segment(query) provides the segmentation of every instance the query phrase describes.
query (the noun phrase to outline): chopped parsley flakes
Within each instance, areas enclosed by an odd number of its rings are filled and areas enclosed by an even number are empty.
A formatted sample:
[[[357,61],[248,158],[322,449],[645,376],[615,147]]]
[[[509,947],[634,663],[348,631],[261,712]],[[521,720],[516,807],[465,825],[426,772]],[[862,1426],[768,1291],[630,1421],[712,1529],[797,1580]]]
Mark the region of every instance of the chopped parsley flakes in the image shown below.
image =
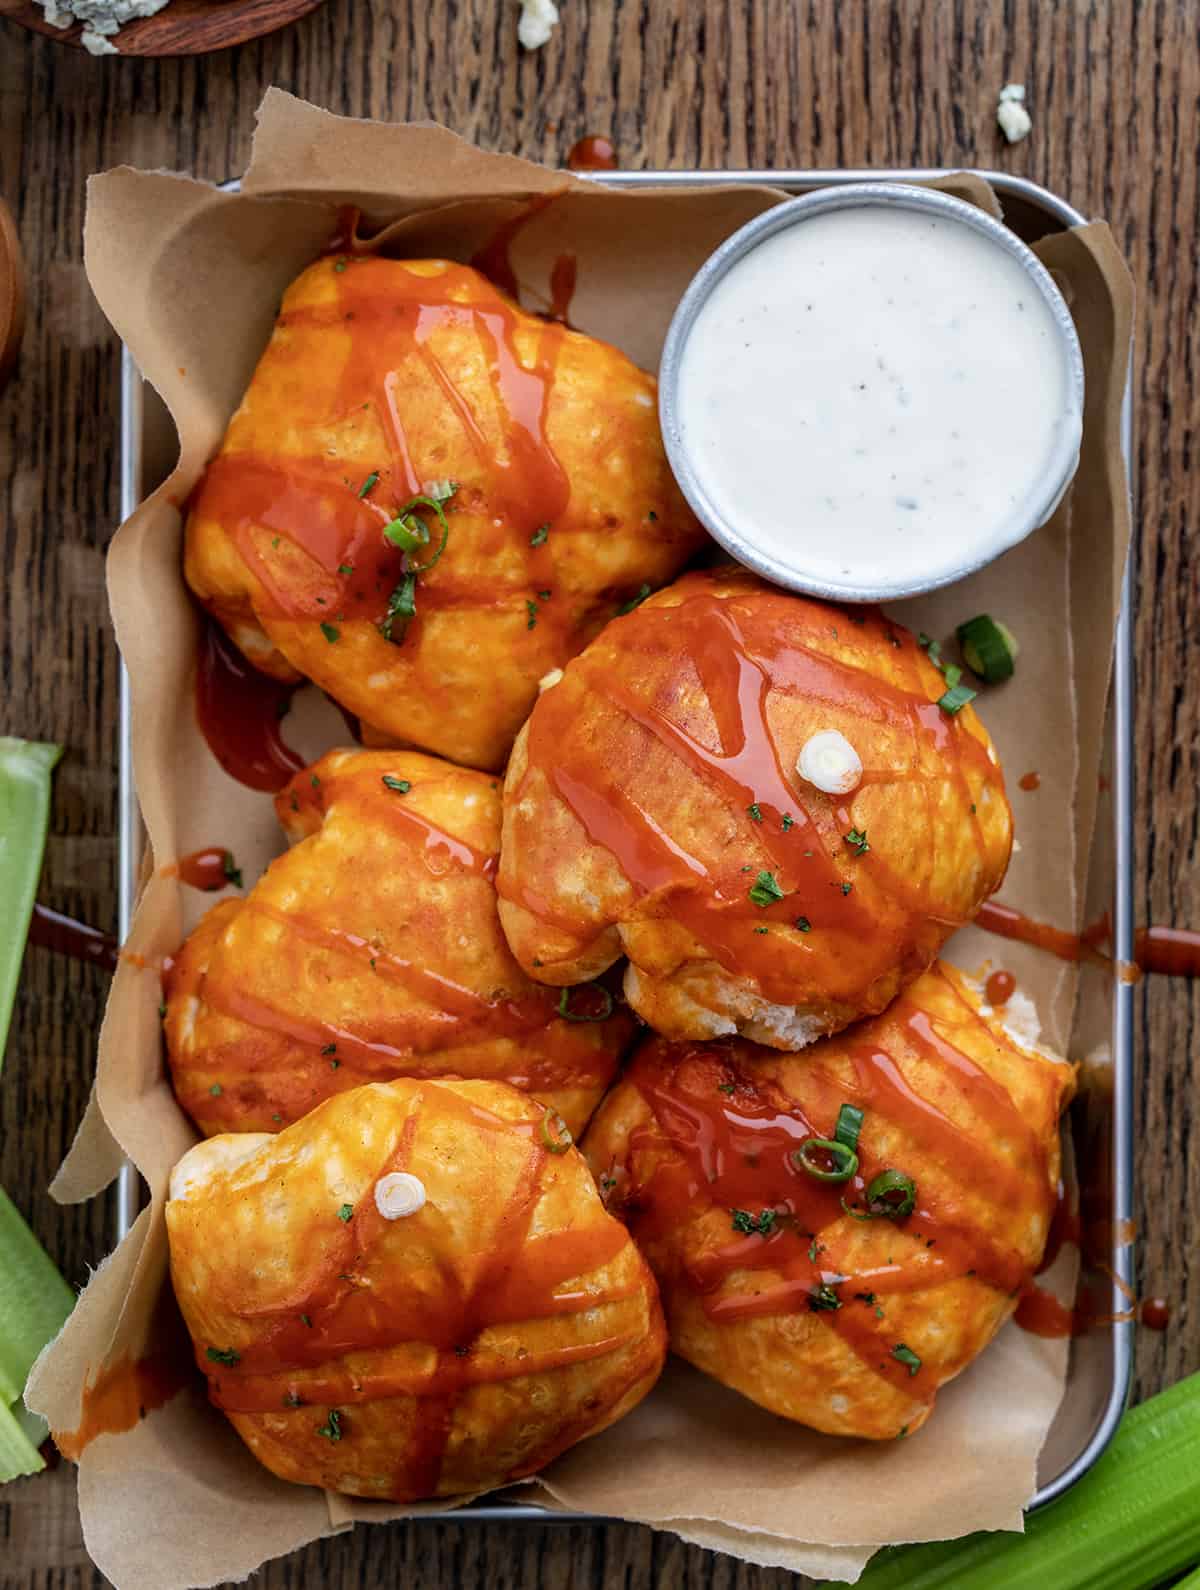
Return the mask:
[[[748,896],[752,903],[761,908],[765,908],[771,904],[784,898],[784,892],[774,874],[770,871],[760,870],[755,882],[748,891]]]

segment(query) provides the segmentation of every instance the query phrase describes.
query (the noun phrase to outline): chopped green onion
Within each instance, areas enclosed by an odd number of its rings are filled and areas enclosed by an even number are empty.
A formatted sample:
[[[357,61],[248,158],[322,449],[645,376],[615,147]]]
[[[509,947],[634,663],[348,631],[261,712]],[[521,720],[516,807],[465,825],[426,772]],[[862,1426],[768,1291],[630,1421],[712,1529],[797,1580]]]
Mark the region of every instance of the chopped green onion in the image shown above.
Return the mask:
[[[842,1183],[854,1176],[858,1169],[859,1162],[857,1153],[845,1143],[837,1140],[813,1137],[806,1140],[790,1156],[792,1163],[817,1180],[833,1183]]]
[[[331,644],[337,642],[340,636],[340,630],[335,626],[326,622],[321,622],[320,627],[321,631],[325,639]]]
[[[616,611],[616,616],[623,616],[631,612],[635,609],[651,595],[652,589],[648,583],[642,583],[635,595],[619,606]]]
[[[429,494],[415,496],[402,506],[395,517],[383,530],[385,539],[402,549],[405,556],[403,577],[390,596],[385,617],[379,627],[385,639],[392,641],[394,628],[398,618],[402,622],[397,643],[403,643],[409,620],[416,615],[415,594],[417,576],[432,569],[442,557],[448,541],[449,525],[442,504],[452,496],[458,487],[453,481],[433,482]],[[408,554],[429,541],[429,528],[417,511],[420,507],[431,509],[436,515],[443,533],[437,549],[425,563],[408,563]]]
[[[372,471],[365,479],[357,494],[360,500],[366,498],[370,492],[377,483],[380,477],[378,471]]]
[[[954,663],[946,663],[942,670],[947,687],[952,688],[959,684],[962,677],[962,669]]]
[[[568,1021],[581,1023],[602,1022],[611,1015],[614,1006],[613,995],[603,986],[595,981],[562,988],[556,1008],[559,1015]],[[601,997],[602,1007],[599,1012],[588,1013],[571,1009],[572,997],[582,990],[593,990]]]
[[[386,774],[382,776],[382,784],[391,791],[401,794],[407,794],[411,789],[411,782],[407,780],[398,778],[392,775]]]
[[[795,925],[798,930],[803,933],[807,933],[811,931],[811,921],[805,916],[800,916],[795,921]]]
[[[764,908],[784,898],[784,893],[778,881],[772,872],[763,870],[759,872],[755,882],[748,891],[748,896],[751,902],[760,908]]]
[[[383,528],[383,535],[389,543],[406,551],[413,551],[422,546],[428,544],[430,538],[428,526],[415,514],[407,513],[398,516]]]
[[[232,1349],[225,1349],[209,1346],[206,1350],[206,1357],[213,1362],[228,1366],[234,1366],[240,1362],[240,1354]]]
[[[950,715],[956,715],[963,707],[976,698],[977,692],[967,686],[957,684],[945,692],[937,701],[937,706]]]
[[[222,864],[224,874],[229,883],[238,888],[243,887],[243,874],[241,869],[237,866],[233,854],[227,850],[223,852]]]
[[[822,1283],[808,1294],[808,1308],[814,1312],[839,1310],[843,1306],[841,1298],[832,1286]]]
[[[967,666],[978,676],[990,683],[1000,682],[1013,676],[1018,647],[1016,641],[1007,627],[983,613],[957,627],[957,637]]]
[[[856,1219],[863,1220],[878,1218],[900,1219],[910,1215],[915,1209],[917,1197],[917,1187],[913,1178],[902,1172],[889,1168],[876,1176],[866,1189],[866,1212],[853,1209],[843,1201],[843,1208]]]
[[[848,1104],[841,1104],[834,1132],[834,1138],[853,1151],[857,1151],[859,1135],[864,1121],[864,1111]]]
[[[344,1223],[348,1223],[352,1217],[353,1213],[353,1205],[349,1203],[345,1203],[338,1209],[338,1219]]]
[[[747,812],[752,821],[760,823],[763,821],[761,809],[757,803],[753,803],[747,807]]]
[[[394,626],[397,620],[402,620],[399,639],[402,643],[409,622],[416,612],[415,603],[416,573],[408,573],[392,592],[384,619],[380,626],[381,633],[386,640],[392,641]]]
[[[540,1123],[540,1134],[543,1145],[551,1154],[564,1154],[572,1145],[573,1137],[565,1122],[557,1111],[547,1107]]]
[[[525,604],[527,616],[526,629],[531,630],[536,626],[538,614],[538,610],[537,603],[531,599],[526,599]]]
[[[893,1358],[907,1367],[910,1377],[916,1375],[920,1369],[922,1361],[918,1355],[905,1345],[901,1343],[893,1347],[891,1354]]]
[[[861,831],[853,828],[844,835],[845,843],[860,855],[866,853],[870,848],[865,830]]]
[[[540,526],[533,534],[530,539],[530,543],[531,547],[537,547],[545,543],[547,539],[549,530],[549,523]]]
[[[316,1427],[317,1434],[334,1442],[340,1441],[344,1434],[341,1424],[341,1415],[338,1409],[330,1409],[327,1416],[327,1421],[325,1425]]]

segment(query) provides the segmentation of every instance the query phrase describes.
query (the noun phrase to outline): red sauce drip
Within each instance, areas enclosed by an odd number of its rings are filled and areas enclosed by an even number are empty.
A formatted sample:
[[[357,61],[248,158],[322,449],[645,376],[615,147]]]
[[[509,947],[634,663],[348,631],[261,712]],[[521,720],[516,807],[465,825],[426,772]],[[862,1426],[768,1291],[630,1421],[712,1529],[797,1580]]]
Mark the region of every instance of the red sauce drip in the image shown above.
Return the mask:
[[[1046,1338],[1079,1337],[1099,1327],[1135,1318],[1133,1309],[1115,1313],[1105,1308],[1105,1301],[1098,1292],[1094,1296],[1085,1289],[1073,1307],[1064,1304],[1040,1287],[1032,1284],[1023,1291],[1014,1315],[1017,1324],[1030,1333]]]
[[[225,771],[238,782],[260,791],[278,791],[303,765],[302,759],[283,742],[279,724],[297,687],[277,681],[259,672],[246,660],[215,622],[207,621],[202,632],[196,674],[196,709],[198,722],[209,748]]]
[[[337,301],[288,311],[287,326],[325,333],[330,356],[343,361],[334,409],[337,416],[369,409],[384,438],[372,488],[363,496],[364,479],[348,479],[337,459],[315,455],[283,463],[246,453],[223,454],[209,466],[193,510],[223,524],[258,583],[255,602],[261,621],[305,620],[337,629],[352,620],[381,621],[390,595],[410,567],[428,562],[431,549],[409,554],[388,543],[381,533],[404,504],[446,473],[447,443],[467,466],[458,470],[460,489],[448,506],[451,528],[446,558],[419,579],[418,613],[463,599],[465,588],[453,562],[453,514],[461,507],[484,512],[502,524],[496,550],[513,542],[526,548],[537,528],[562,517],[571,487],[545,432],[564,327],[519,317],[514,305],[469,268],[450,263],[438,274],[424,275],[396,261],[366,257],[329,265]],[[487,402],[456,382],[457,361],[465,348],[486,362]],[[414,384],[425,394],[420,430],[405,428],[406,388]],[[303,360],[312,356],[313,338],[296,338],[296,382],[304,382]],[[543,583],[536,548],[526,552],[531,591]],[[278,347],[272,355],[277,372],[290,355]],[[554,624],[553,602],[543,604],[539,617]],[[425,510],[432,537],[441,540],[437,521]]]
[[[1082,1319],[1077,1318],[1076,1311],[1061,1302],[1048,1292],[1035,1286],[1025,1291],[1019,1300],[1014,1317],[1020,1327],[1030,1333],[1046,1338],[1067,1337],[1081,1333]]]
[[[1064,1245],[1069,1243],[1081,1248],[1083,1236],[1081,1219],[1078,1211],[1072,1210],[1064,1184],[1060,1181],[1058,1185],[1056,1202],[1039,1271],[1044,1272],[1052,1266]]]
[[[577,279],[577,257],[571,253],[563,253],[556,258],[550,277],[551,297],[549,319],[569,325],[569,310],[576,289]]]
[[[553,1347],[530,1355],[495,1357],[473,1347],[479,1335],[491,1326],[585,1312],[596,1305],[588,1288],[565,1290],[565,1283],[611,1262],[630,1240],[620,1223],[608,1220],[530,1236],[530,1225],[551,1156],[533,1125],[507,1122],[445,1090],[437,1090],[438,1114],[459,1113],[474,1140],[491,1131],[525,1137],[524,1163],[489,1248],[469,1285],[452,1265],[441,1265],[437,1285],[413,1286],[409,1275],[372,1261],[372,1255],[394,1230],[369,1199],[362,1200],[336,1241],[298,1281],[293,1295],[267,1309],[247,1309],[237,1296],[222,1297],[223,1306],[258,1326],[258,1339],[243,1350],[236,1368],[217,1368],[206,1358],[207,1343],[195,1343],[196,1361],[209,1377],[211,1401],[226,1410],[276,1413],[289,1395],[323,1406],[349,1406],[342,1428],[352,1436],[355,1405],[408,1393],[422,1397],[422,1409],[394,1494],[418,1497],[435,1493],[455,1407],[464,1391],[474,1384],[497,1382],[603,1356],[633,1345],[633,1333]],[[382,1352],[408,1342],[426,1342],[437,1350],[433,1367],[348,1368],[343,1355]],[[412,1114],[373,1180],[408,1167],[419,1114]],[[356,1267],[371,1271],[370,1287],[356,1285]]]
[[[1096,948],[1110,932],[1107,916],[1078,934],[1027,917],[1018,911],[995,900],[988,900],[980,909],[975,919],[977,925],[1001,937],[1029,944],[1070,962],[1088,961],[1105,965],[1110,960]]]
[[[28,935],[30,943],[100,967],[110,973],[116,970],[119,957],[117,941],[111,936],[42,905],[34,904]]]
[[[494,285],[516,302],[520,300],[519,285],[511,259],[512,244],[521,231],[560,194],[540,195],[531,200],[512,218],[498,227],[482,248],[472,258],[470,264]]]
[[[678,607],[642,610],[628,637],[629,660],[623,679],[602,661],[588,672],[588,686],[673,756],[689,783],[705,785],[745,830],[745,844],[725,847],[720,867],[711,868],[640,806],[614,770],[573,730],[575,705],[567,692],[547,692],[530,722],[529,763],[548,776],[593,843],[610,851],[639,896],[670,893],[670,911],[726,970],[754,977],[766,997],[789,1005],[803,999],[809,981],[825,995],[852,997],[864,982],[889,970],[905,940],[928,933],[933,951],[948,925],[873,852],[852,856],[843,837],[852,825],[848,807],[831,813],[817,802],[811,814],[799,775],[783,766],[768,720],[768,698],[773,692],[799,694],[886,727],[893,743],[911,745],[910,770],[865,769],[864,783],[921,779],[921,756],[932,743],[965,784],[964,766],[977,760],[982,777],[990,776],[984,747],[924,696],[888,685],[809,646],[793,614],[756,610],[753,642],[742,628],[737,600],[715,596],[701,577]],[[636,683],[662,653],[686,656],[695,667],[716,728],[716,747],[655,699],[642,699]],[[785,898],[761,909],[748,895],[760,869],[772,872]],[[520,880],[503,874],[500,891],[542,916],[547,905]],[[821,931],[801,946],[780,930],[802,915]],[[885,906],[854,891],[865,880],[887,897]],[[762,821],[747,818],[753,804]]]
[[[1140,1321],[1144,1327],[1157,1331],[1164,1331],[1170,1326],[1171,1310],[1168,1300],[1158,1297],[1143,1299],[1140,1310]]]
[[[856,1271],[847,1257],[847,1240],[830,1229],[843,1219],[842,1200],[863,1205],[867,1184],[888,1165],[872,1156],[869,1138],[859,1140],[859,1173],[845,1185],[822,1183],[797,1166],[792,1155],[808,1137],[831,1137],[842,1102],[893,1122],[922,1153],[923,1162],[956,1166],[955,1184],[970,1184],[1019,1209],[1038,1199],[1044,1164],[1034,1135],[1006,1092],[939,1032],[926,1011],[900,1002],[889,1012],[889,1023],[902,1013],[901,1039],[893,1055],[874,1041],[870,1023],[851,1050],[854,1080],[825,1074],[816,1055],[806,1076],[803,1103],[756,1079],[752,1045],[718,1044],[692,1046],[655,1039],[639,1050],[628,1075],[654,1110],[654,1123],[633,1133],[633,1155],[654,1166],[647,1181],[630,1187],[624,1213],[635,1235],[651,1241],[705,1207],[777,1212],[770,1236],[732,1234],[726,1246],[684,1264],[683,1281],[701,1294],[705,1310],[715,1321],[808,1309],[818,1286],[836,1285],[843,1307],[816,1313],[866,1364],[906,1385],[907,1368],[891,1358],[890,1326],[854,1294],[883,1297],[971,1274],[1009,1293],[1030,1282],[1029,1266],[964,1222],[955,1188],[918,1184],[918,1208],[897,1229],[897,1244],[904,1243],[905,1262]],[[970,1108],[971,1122],[960,1127],[910,1083],[905,1057],[913,1052],[937,1066],[940,1081]],[[762,1290],[720,1294],[721,1283],[732,1271],[769,1268],[781,1277]],[[993,1152],[990,1145],[1001,1140],[1018,1144],[1020,1173]],[[655,1153],[665,1137],[678,1158]],[[925,1244],[913,1255],[910,1238]]]
[[[1135,941],[1135,960],[1143,972],[1192,978],[1200,977],[1200,932],[1166,927],[1151,926],[1138,931]]]
[[[1016,980],[1012,973],[1001,969],[990,974],[986,980],[985,993],[988,1004],[994,1007],[1005,1005],[1016,989]]]
[[[617,168],[617,158],[613,143],[604,135],[590,135],[582,138],[573,145],[567,157],[566,165],[572,171],[613,170]]]
[[[173,866],[166,869],[167,873],[176,875],[186,884],[204,892],[214,892],[225,888],[230,881],[227,869],[233,866],[232,853],[223,848],[209,847],[181,857]]]
[[[1021,790],[1029,792],[1037,790],[1040,786],[1040,774],[1035,771],[1030,771],[1021,776],[1018,781],[1018,786]]]

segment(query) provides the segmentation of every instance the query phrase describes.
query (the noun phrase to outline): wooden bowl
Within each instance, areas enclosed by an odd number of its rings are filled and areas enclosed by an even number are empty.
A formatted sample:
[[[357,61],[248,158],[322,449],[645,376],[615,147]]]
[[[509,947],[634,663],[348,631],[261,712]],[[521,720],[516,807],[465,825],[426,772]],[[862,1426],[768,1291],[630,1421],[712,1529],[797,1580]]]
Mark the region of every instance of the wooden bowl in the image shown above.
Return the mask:
[[[171,0],[165,9],[152,16],[127,22],[112,40],[120,54],[134,56],[174,56],[200,54],[240,44],[278,29],[314,11],[323,0]],[[76,25],[65,31],[48,25],[43,11],[30,0],[0,0],[0,14],[27,28],[79,49],[82,26]]]

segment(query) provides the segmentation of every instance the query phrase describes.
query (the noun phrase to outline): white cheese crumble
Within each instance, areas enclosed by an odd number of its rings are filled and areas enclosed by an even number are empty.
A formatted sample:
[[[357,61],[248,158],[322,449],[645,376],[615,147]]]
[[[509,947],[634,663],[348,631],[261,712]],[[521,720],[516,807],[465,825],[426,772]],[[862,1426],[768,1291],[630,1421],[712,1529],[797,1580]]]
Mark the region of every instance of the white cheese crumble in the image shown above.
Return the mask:
[[[152,16],[165,7],[169,0],[70,0],[62,7],[54,0],[37,0],[50,26],[65,29],[78,22],[85,26],[79,42],[93,56],[119,54],[119,50],[110,41],[123,24],[136,19]]]
[[[527,50],[535,49],[545,44],[550,38],[554,28],[559,23],[559,12],[554,0],[521,0],[521,13],[518,25],[518,37],[521,44]]]
[[[796,770],[803,779],[825,793],[834,794],[847,794],[857,788],[862,779],[863,767],[858,752],[838,730],[827,730],[811,736],[802,747],[796,762]]]
[[[1032,127],[1032,120],[1025,106],[1025,87],[1021,84],[1010,83],[1004,86],[1000,92],[996,114],[999,125],[1009,143],[1015,143],[1027,137]]]
[[[374,1195],[376,1207],[383,1218],[393,1220],[408,1216],[417,1212],[424,1206],[426,1199],[425,1187],[419,1178],[408,1172],[395,1172],[384,1176],[375,1184]]]

